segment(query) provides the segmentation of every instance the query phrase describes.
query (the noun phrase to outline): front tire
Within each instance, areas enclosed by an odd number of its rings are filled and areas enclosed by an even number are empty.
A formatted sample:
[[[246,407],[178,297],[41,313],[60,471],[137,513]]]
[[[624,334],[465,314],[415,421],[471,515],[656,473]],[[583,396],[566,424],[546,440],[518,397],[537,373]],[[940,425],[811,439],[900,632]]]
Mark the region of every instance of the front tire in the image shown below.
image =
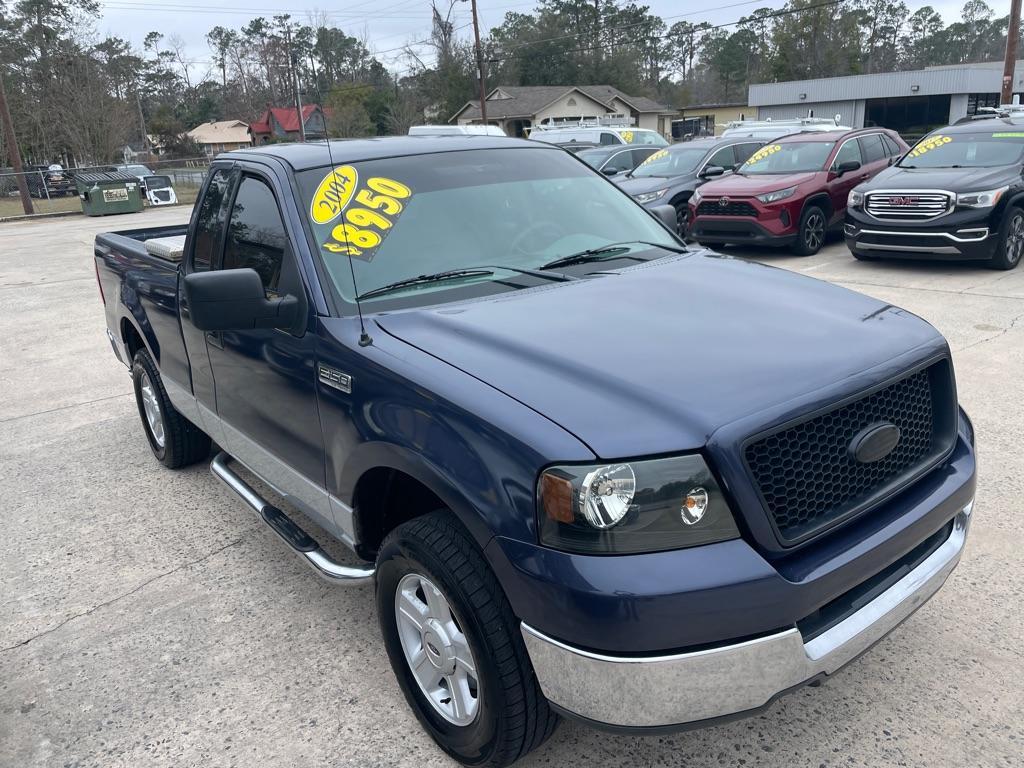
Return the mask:
[[[797,238],[792,251],[797,255],[808,256],[816,254],[824,244],[827,227],[827,220],[824,210],[816,205],[810,205],[804,211],[801,217]]]
[[[1019,264],[1024,253],[1024,210],[1015,206],[1010,208],[1005,215],[1001,230],[1000,239],[995,252],[989,263],[990,268],[1001,270],[1009,270],[1014,268]]]
[[[133,358],[132,373],[134,389],[139,413],[148,442],[155,458],[170,469],[176,469],[199,461],[209,456],[211,444],[210,438],[177,411],[168,397],[158,370],[146,349],[140,349]]]
[[[404,696],[427,732],[447,754],[464,765],[500,768],[521,758],[551,735],[558,721],[539,688],[514,615],[495,577],[472,540],[451,513],[437,512],[413,519],[395,529],[384,541],[377,559],[377,610],[387,652]]]

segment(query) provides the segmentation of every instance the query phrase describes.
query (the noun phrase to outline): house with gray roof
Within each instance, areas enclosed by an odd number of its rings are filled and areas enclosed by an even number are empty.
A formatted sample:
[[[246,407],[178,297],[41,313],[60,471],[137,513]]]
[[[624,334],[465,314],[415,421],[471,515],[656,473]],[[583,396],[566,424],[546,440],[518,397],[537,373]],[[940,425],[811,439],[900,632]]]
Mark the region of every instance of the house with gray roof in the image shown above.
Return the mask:
[[[574,123],[586,118],[615,117],[631,118],[635,127],[655,130],[666,136],[671,135],[671,120],[678,115],[678,110],[643,96],[628,95],[609,85],[564,86],[499,86],[490,91],[486,98],[488,123],[502,127],[509,136],[525,136],[534,125],[542,124]],[[462,125],[481,123],[481,113],[478,99],[467,103],[449,119],[449,123]]]

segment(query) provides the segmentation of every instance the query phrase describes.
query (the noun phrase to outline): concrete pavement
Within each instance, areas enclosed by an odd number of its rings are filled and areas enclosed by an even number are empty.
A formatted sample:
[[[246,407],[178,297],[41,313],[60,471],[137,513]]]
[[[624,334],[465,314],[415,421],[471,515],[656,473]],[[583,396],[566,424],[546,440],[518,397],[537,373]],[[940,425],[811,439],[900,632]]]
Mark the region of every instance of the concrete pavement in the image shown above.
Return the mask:
[[[397,689],[379,638],[371,589],[333,589],[321,582],[219,487],[203,465],[172,473],[153,461],[142,435],[128,377],[109,349],[90,255],[95,232],[186,221],[187,208],[100,219],[77,218],[0,225],[0,480],[4,501],[0,515],[0,766],[413,766],[452,765],[421,730]],[[813,258],[729,251],[865,292],[909,309],[934,323],[951,340],[961,399],[977,426],[981,474],[973,531],[962,564],[944,590],[894,634],[819,688],[799,690],[756,718],[700,731],[657,737],[616,737],[564,722],[551,741],[520,765],[590,766],[1020,766],[1024,761],[1024,619],[1022,615],[1024,463],[1018,450],[1024,423],[1024,267],[1009,273],[964,266],[857,262],[837,243]]]

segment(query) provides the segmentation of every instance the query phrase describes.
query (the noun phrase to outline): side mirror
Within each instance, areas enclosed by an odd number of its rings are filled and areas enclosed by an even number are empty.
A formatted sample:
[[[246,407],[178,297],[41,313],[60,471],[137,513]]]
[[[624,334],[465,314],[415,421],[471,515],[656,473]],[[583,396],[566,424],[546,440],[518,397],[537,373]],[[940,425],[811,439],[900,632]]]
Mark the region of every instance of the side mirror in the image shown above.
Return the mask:
[[[704,168],[700,175],[705,178],[709,178],[723,175],[725,173],[725,169],[720,166],[713,166],[709,165]]]
[[[855,171],[861,168],[861,163],[858,161],[846,161],[838,165],[835,170],[836,174],[840,177],[849,172]]]
[[[190,273],[185,277],[183,289],[188,306],[192,324],[201,331],[221,331],[244,330],[259,328],[274,328],[293,331],[300,314],[300,301],[292,295],[268,300],[259,273],[249,268]]]
[[[604,175],[609,176],[614,176],[620,173],[620,169],[614,167],[606,166],[601,171]]]
[[[677,213],[675,207],[670,204],[663,204],[649,209],[652,214],[670,231],[675,234],[678,232],[678,226]]]

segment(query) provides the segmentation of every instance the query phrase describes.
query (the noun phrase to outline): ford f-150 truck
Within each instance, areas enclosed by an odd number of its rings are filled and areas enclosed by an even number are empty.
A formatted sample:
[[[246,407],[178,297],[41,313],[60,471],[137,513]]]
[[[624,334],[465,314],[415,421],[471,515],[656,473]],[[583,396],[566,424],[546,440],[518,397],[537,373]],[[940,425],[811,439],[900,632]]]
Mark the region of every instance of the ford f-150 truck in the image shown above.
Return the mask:
[[[143,429],[154,456],[171,469],[212,457],[211,471],[317,573],[336,584],[373,584],[384,642],[403,694],[424,727],[444,750],[464,764],[502,766],[517,759],[549,737],[560,717],[644,734],[757,712],[787,691],[832,674],[884,637],[938,590],[959,560],[971,518],[975,487],[974,428],[958,404],[949,347],[928,322],[889,304],[790,272],[687,248],[671,231],[675,210],[648,211],[580,160],[543,142],[477,136],[367,140],[274,146],[223,154],[213,164],[188,226],[98,235],[94,257],[113,352],[131,371]],[[338,562],[309,533],[309,520],[352,549],[360,564]]]

